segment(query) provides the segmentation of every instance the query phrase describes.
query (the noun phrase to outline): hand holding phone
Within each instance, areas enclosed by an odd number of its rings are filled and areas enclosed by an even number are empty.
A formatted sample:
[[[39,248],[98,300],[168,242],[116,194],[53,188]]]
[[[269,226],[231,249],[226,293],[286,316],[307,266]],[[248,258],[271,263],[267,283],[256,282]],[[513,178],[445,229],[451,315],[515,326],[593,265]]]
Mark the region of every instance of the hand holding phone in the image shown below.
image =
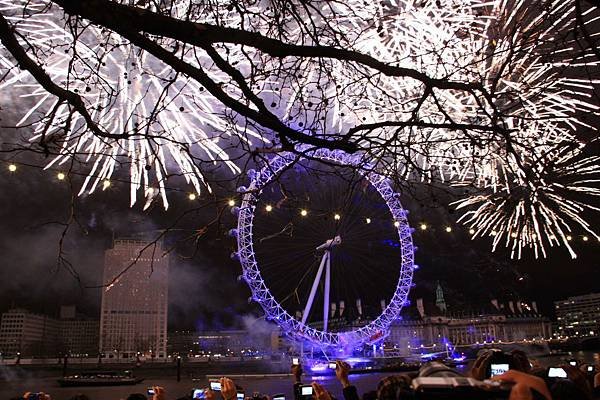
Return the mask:
[[[205,399],[206,397],[206,391],[203,389],[193,389],[192,394],[192,399]]]

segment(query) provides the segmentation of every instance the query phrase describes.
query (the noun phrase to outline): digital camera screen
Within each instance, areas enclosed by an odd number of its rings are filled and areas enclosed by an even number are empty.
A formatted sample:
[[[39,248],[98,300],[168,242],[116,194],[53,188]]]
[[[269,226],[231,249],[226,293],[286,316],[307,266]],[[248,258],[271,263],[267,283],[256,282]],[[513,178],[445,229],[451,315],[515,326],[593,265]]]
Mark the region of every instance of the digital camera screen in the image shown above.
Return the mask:
[[[509,369],[509,364],[505,363],[500,363],[502,364],[491,364],[491,376],[495,376],[500,375],[508,371]]]
[[[313,394],[313,390],[312,386],[303,386],[301,389],[301,394],[304,396],[309,396]]]
[[[550,367],[548,373],[548,377],[555,378],[567,378],[567,376],[566,372],[563,368],[557,367]]]
[[[221,384],[220,382],[212,381],[210,383],[210,389],[214,391],[221,391]]]

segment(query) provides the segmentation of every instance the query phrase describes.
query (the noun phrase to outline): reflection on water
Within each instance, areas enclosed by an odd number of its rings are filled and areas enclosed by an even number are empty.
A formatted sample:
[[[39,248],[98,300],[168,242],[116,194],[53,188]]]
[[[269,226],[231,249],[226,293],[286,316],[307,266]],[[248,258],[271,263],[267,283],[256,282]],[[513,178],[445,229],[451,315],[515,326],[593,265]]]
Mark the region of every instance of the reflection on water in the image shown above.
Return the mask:
[[[205,387],[207,383],[206,379],[195,383],[189,379],[183,379],[178,383],[174,377],[148,379],[142,383],[134,386],[89,388],[60,388],[56,382],[56,378],[31,379],[9,382],[0,382],[0,399],[6,399],[22,394],[27,391],[43,391],[52,395],[53,400],[66,400],[77,393],[85,393],[92,400],[115,400],[124,399],[131,393],[145,393],[148,386],[156,385],[165,387],[168,394],[168,399],[175,399],[189,394],[194,387]],[[287,399],[291,399],[293,382],[292,378],[271,378],[236,379],[236,383],[244,389],[247,396],[252,396],[252,392],[257,391],[264,394],[285,393]],[[542,367],[561,364],[572,357],[587,363],[600,363],[600,353],[588,352],[580,352],[574,352],[567,356],[560,356],[544,357],[536,359]],[[361,375],[352,375],[351,380],[361,394],[367,391],[376,389],[378,381],[390,373],[374,373]],[[341,387],[334,377],[314,377],[338,398],[343,398]],[[469,364],[458,368],[463,372],[469,371]],[[310,382],[311,378],[306,376],[305,382]]]

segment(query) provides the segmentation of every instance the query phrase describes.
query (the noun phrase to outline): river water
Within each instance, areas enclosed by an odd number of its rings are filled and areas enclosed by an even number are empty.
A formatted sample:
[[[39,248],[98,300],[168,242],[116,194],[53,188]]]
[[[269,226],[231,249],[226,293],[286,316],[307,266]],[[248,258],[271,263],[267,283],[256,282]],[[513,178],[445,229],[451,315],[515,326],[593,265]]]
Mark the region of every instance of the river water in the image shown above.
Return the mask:
[[[92,400],[116,400],[125,399],[130,393],[141,393],[145,394],[148,386],[161,386],[165,388],[167,393],[167,399],[174,400],[189,394],[194,387],[206,387],[208,382],[206,378],[195,381],[188,377],[182,377],[181,381],[177,382],[176,377],[166,377],[148,378],[142,383],[134,386],[79,388],[60,388],[56,381],[57,377],[34,378],[24,379],[23,378],[0,382],[0,400],[9,399],[19,396],[28,391],[43,391],[52,395],[52,400],[66,400],[79,393],[84,393]],[[263,378],[235,378],[235,383],[243,388],[247,396],[252,396],[252,392],[257,391],[264,394],[284,393],[287,399],[291,399],[293,382],[291,377],[267,377]],[[376,389],[378,381],[390,373],[373,373],[360,375],[351,375],[351,380],[360,393]],[[568,356],[539,358],[539,363],[545,367],[558,364],[571,357],[589,363],[598,362],[600,354],[592,352],[575,352]],[[305,383],[315,380],[321,383],[338,398],[342,398],[341,387],[334,377],[305,377]],[[249,374],[253,371],[244,371]],[[465,365],[464,370],[469,369]]]

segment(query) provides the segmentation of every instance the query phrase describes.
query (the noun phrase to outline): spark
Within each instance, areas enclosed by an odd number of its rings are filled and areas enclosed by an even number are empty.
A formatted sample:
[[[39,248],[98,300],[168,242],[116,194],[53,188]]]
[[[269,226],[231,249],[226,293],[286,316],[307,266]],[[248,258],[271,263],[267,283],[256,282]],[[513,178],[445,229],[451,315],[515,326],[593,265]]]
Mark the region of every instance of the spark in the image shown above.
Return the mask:
[[[599,64],[591,49],[581,49],[568,35],[576,21],[574,2],[553,0],[543,4],[521,0],[454,0],[451,5],[430,1],[399,0],[382,2],[349,1],[319,9],[319,21],[310,18],[300,6],[298,19],[283,20],[288,43],[306,43],[306,32],[298,20],[313,21],[322,29],[323,43],[334,41],[337,45],[375,57],[388,64],[417,71],[437,80],[479,83],[488,95],[466,91],[435,90],[424,98],[422,81],[377,74],[366,67],[326,58],[270,58],[253,48],[222,44],[228,62],[244,71],[259,70],[252,80],[264,104],[274,104],[272,112],[278,119],[307,133],[324,136],[334,132],[346,132],[360,124],[381,124],[354,137],[374,161],[382,161],[379,172],[414,182],[442,182],[451,186],[472,188],[453,203],[472,236],[489,238],[495,251],[501,244],[511,249],[511,257],[520,258],[525,249],[545,258],[550,247],[563,246],[576,258],[567,233],[577,228],[600,240],[588,217],[598,209],[600,158],[592,155],[575,132],[579,129],[598,130],[586,122],[588,115],[599,115],[593,95],[599,80],[577,78],[597,75]],[[27,106],[19,124],[34,126],[31,141],[54,145],[57,155],[47,166],[61,166],[82,152],[90,168],[80,192],[93,192],[99,183],[111,178],[123,161],[129,162],[131,206],[142,189],[148,206],[157,197],[168,207],[164,184],[174,169],[198,192],[210,189],[198,159],[225,166],[232,174],[242,172],[228,152],[233,143],[269,143],[274,137],[232,115],[198,83],[179,74],[115,34],[90,25],[77,40],[62,19],[59,8],[43,0],[0,0],[0,8],[33,50],[29,54],[55,80],[79,92],[96,123],[111,134],[127,134],[125,139],[96,138],[76,114],[67,132],[62,128],[71,116],[69,108],[54,99],[0,51],[0,75],[5,77],[0,89],[15,88]],[[272,36],[273,18],[262,2],[254,2],[245,14],[223,7],[205,8],[181,0],[168,9],[172,17],[231,26],[252,26],[253,31]],[[187,50],[165,37],[160,43],[190,65],[203,67],[215,82],[232,82],[203,52]],[[451,121],[458,124],[502,127],[503,131],[436,128]],[[592,35],[597,35],[598,10],[584,10],[584,23]],[[386,127],[384,122],[415,121],[414,117],[426,127]],[[224,83],[223,90],[232,98],[245,97],[238,86]]]

